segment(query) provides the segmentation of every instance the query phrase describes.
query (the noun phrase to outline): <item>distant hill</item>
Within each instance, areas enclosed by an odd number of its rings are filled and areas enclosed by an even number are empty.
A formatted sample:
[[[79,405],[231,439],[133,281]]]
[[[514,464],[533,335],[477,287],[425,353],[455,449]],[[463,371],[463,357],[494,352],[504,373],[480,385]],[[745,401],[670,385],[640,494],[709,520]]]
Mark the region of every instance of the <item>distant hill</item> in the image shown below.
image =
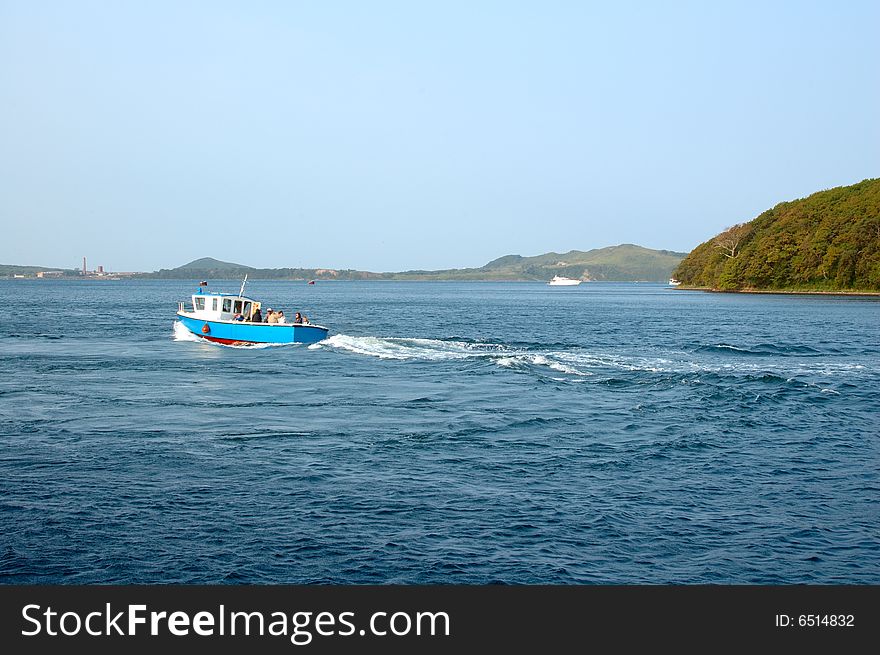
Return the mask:
[[[170,278],[209,278],[218,279],[243,277],[246,273],[255,278],[254,274],[258,269],[240,264],[227,262],[208,257],[204,257],[188,263],[174,269],[162,269],[156,273],[146,274],[147,277]]]
[[[61,271],[67,274],[75,274],[76,271],[69,269],[62,269],[51,267],[30,266],[20,265],[12,265],[0,264],[0,276],[25,275],[32,276],[41,271]]]
[[[255,270],[254,268],[239,264],[221,261],[210,257],[197,259],[174,270],[206,270],[217,271],[240,270]]]
[[[250,279],[277,279],[300,280],[323,279],[380,279],[382,274],[347,270],[290,268],[257,268],[235,263],[226,262],[206,256],[173,269],[162,269],[154,273],[142,274],[138,277],[170,279],[241,279],[247,274]]]
[[[684,285],[724,290],[814,290],[819,291],[880,290],[880,179],[867,179],[857,184],[818,192],[805,198],[779,204],[750,221],[732,227],[694,249],[673,273]]]
[[[494,260],[480,268],[464,269],[452,269],[441,271],[409,271],[402,273],[392,274],[395,279],[410,279],[511,280],[548,280],[557,275],[585,280],[630,281],[666,281],[686,253],[650,249],[631,244],[620,245],[585,251],[573,250],[562,254],[553,252],[530,257],[507,255]]]
[[[258,279],[415,280],[494,280],[503,281],[530,280],[548,280],[557,275],[587,280],[640,281],[665,281],[686,254],[664,250],[654,250],[631,244],[623,244],[584,252],[573,250],[563,254],[549,253],[532,257],[509,255],[494,260],[479,268],[435,270],[416,270],[392,273],[378,273],[354,270],[285,268],[261,269],[209,258],[199,259],[174,269],[164,269],[141,277],[179,279],[235,279],[248,275],[250,279]]]

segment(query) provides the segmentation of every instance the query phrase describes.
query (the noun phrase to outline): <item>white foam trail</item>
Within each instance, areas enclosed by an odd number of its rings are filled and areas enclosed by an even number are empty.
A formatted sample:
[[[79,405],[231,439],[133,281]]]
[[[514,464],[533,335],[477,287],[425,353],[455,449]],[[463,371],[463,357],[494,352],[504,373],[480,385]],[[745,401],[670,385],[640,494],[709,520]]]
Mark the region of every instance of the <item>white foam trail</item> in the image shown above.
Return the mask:
[[[196,342],[203,341],[201,338],[191,332],[178,320],[176,320],[173,325],[173,341],[191,341]]]
[[[771,373],[783,376],[820,374],[833,376],[864,371],[866,367],[858,363],[821,361],[817,362],[786,362],[782,363],[764,360],[759,362],[751,361],[729,362],[699,361],[686,357],[650,357],[570,351],[546,353],[548,356],[578,368],[614,368],[636,372],[667,373],[683,374],[696,373],[749,374]]]
[[[335,335],[318,343],[310,345],[310,349],[325,348],[387,360],[408,361],[427,361],[482,360],[508,369],[526,369],[533,367],[549,369],[577,378],[584,378],[611,369],[635,372],[678,374],[718,373],[726,375],[771,373],[786,377],[821,373],[825,375],[850,374],[862,371],[865,367],[857,363],[817,362],[799,362],[799,366],[791,367],[792,362],[781,363],[769,361],[715,361],[680,351],[659,353],[653,357],[627,354],[594,352],[583,350],[546,350],[507,346],[500,344],[430,339],[365,336]]]
[[[383,359],[437,361],[483,357],[489,354],[503,352],[507,349],[503,346],[495,344],[473,344],[465,342],[412,338],[357,337],[345,335],[335,335],[309,347],[316,348],[328,347]]]
[[[749,352],[748,350],[731,345],[727,344],[715,344],[714,348],[730,350],[738,352]]]
[[[393,360],[441,361],[475,359],[489,360],[502,367],[511,368],[530,365],[548,368],[571,375],[584,376],[592,375],[554,357],[554,353],[531,353],[498,344],[411,338],[356,337],[345,335],[335,335],[325,340],[308,347],[315,349],[327,347],[364,355]]]
[[[589,376],[594,374],[588,371],[584,371],[559,361],[553,359],[556,353],[546,355],[538,354],[533,354],[526,357],[530,363],[537,366],[545,366],[554,370],[572,375],[583,376]]]
[[[593,368],[616,368],[630,371],[659,372],[667,372],[672,371],[681,372],[675,362],[661,358],[634,357],[618,355],[610,355],[572,351],[547,353],[552,357],[559,360],[565,365],[572,365],[580,374],[584,374],[580,367]],[[684,363],[684,372],[690,372],[694,369],[694,365],[688,363]]]

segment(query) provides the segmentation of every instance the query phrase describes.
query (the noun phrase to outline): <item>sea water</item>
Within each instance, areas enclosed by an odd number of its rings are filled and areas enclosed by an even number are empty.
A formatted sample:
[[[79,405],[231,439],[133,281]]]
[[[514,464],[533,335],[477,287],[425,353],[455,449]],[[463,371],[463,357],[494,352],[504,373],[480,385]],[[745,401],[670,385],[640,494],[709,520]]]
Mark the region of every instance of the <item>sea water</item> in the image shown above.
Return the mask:
[[[246,292],[290,316],[297,310],[330,329],[329,339],[313,346],[230,347],[202,342],[175,322],[176,305],[196,290],[196,281],[73,281],[13,280],[0,282],[0,581],[7,583],[767,583],[880,583],[880,303],[875,298],[711,294],[644,284],[593,283],[557,288],[539,283],[249,282]],[[212,289],[237,292],[240,282],[212,283]]]

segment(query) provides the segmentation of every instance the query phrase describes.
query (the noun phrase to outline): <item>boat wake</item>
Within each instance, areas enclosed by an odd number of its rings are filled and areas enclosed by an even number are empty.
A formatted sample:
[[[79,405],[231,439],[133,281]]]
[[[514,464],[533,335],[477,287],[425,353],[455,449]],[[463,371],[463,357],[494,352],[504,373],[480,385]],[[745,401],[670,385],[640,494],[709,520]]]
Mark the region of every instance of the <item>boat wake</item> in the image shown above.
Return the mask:
[[[191,332],[179,321],[175,321],[173,325],[173,340],[178,341],[203,342],[206,341]]]
[[[457,359],[468,359],[502,354],[509,350],[505,345],[478,343],[462,341],[410,338],[356,337],[345,335],[335,335],[327,339],[309,346],[310,349],[329,348],[386,359],[403,360],[443,361]]]
[[[456,360],[486,361],[505,368],[545,367],[560,372],[577,376],[591,376],[593,372],[579,369],[564,361],[564,357],[558,357],[560,353],[531,351],[527,349],[501,344],[455,340],[411,338],[357,337],[346,335],[335,335],[325,340],[311,345],[310,349],[326,348],[389,360],[438,362]]]
[[[761,343],[748,347],[737,346],[731,344],[721,343],[712,345],[703,345],[697,348],[697,352],[706,352],[729,353],[740,355],[767,356],[816,356],[826,354],[821,351],[804,345],[781,345]]]
[[[312,350],[325,349],[388,360],[426,362],[463,361],[486,362],[506,369],[532,371],[549,370],[553,375],[564,374],[566,379],[613,376],[622,372],[659,374],[675,377],[711,374],[726,377],[761,377],[769,374],[775,379],[789,380],[799,376],[847,377],[865,370],[861,364],[844,361],[830,361],[826,358],[816,361],[757,361],[744,357],[737,360],[706,353],[704,348],[696,348],[694,352],[679,351],[659,353],[655,356],[609,352],[594,352],[578,347],[542,347],[534,345],[512,345],[461,340],[336,335],[308,347]]]
[[[779,353],[780,359],[772,361],[767,347],[739,348],[724,344],[708,347],[699,344],[690,351],[674,351],[658,353],[653,356],[613,352],[593,352],[582,347],[553,344],[543,347],[538,344],[506,344],[463,340],[459,338],[441,339],[337,335],[307,346],[310,351],[326,350],[400,362],[471,362],[550,378],[557,381],[586,381],[591,377],[595,382],[628,380],[630,374],[649,374],[680,382],[738,378],[772,382],[796,383],[818,388],[824,393],[839,393],[827,385],[835,378],[844,383],[872,372],[864,366],[854,362],[836,360],[825,357],[790,359],[791,348]],[[179,322],[175,322],[173,336],[175,341],[193,341],[226,348],[257,349],[303,344],[225,345],[206,341],[188,330]],[[755,352],[760,352],[763,357],[753,358]]]
[[[327,348],[390,360],[415,361],[481,360],[491,362],[501,367],[512,369],[528,367],[541,367],[576,376],[593,376],[597,369],[615,368],[636,371],[656,372],[673,369],[671,361],[666,359],[590,353],[580,349],[559,350],[554,348],[548,349],[492,343],[450,340],[407,338],[359,337],[344,335],[334,335],[326,340],[310,345],[310,349]]]

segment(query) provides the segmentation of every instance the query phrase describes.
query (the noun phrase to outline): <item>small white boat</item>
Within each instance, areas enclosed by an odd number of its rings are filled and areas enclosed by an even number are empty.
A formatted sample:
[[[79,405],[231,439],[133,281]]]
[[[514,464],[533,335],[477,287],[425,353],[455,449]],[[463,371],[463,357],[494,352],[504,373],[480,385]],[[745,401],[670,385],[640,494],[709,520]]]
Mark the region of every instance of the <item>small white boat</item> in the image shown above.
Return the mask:
[[[556,275],[548,283],[548,285],[555,286],[575,286],[581,284],[581,280],[578,280]]]
[[[678,286],[682,283],[680,281],[674,278],[670,278],[667,283],[671,286]]]

